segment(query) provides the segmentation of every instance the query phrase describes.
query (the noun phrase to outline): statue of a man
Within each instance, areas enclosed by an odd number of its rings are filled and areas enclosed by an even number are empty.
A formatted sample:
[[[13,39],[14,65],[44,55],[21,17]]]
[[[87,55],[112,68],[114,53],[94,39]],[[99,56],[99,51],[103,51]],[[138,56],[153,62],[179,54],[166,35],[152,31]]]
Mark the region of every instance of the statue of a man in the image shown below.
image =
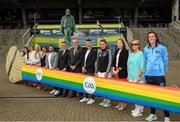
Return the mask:
[[[65,14],[61,19],[61,30],[64,36],[64,38],[68,45],[72,44],[71,43],[71,35],[72,37],[75,30],[75,22],[74,18],[70,13],[70,9],[66,9]]]

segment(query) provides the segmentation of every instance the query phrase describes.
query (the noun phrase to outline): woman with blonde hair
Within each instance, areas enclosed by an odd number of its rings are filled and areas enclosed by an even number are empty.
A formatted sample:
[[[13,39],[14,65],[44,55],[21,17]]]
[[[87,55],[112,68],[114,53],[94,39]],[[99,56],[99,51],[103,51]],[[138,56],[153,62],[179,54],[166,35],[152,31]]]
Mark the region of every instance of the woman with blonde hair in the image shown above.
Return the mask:
[[[39,45],[35,45],[35,49],[30,51],[29,58],[28,62],[27,63],[31,65],[37,66],[41,66],[41,56],[42,54],[41,49]],[[35,83],[30,84],[34,87],[38,86],[37,87],[39,90],[40,88],[40,86]]]
[[[41,65],[41,56],[42,54],[41,49],[39,45],[35,45],[35,49],[34,50],[30,52],[29,59],[28,63],[32,65],[39,66]]]
[[[140,49],[140,41],[138,40],[133,40],[131,44],[131,47],[132,51],[129,56],[128,59],[127,68],[128,66],[128,78],[129,82],[141,83],[145,83],[145,76],[144,78],[145,66],[144,55],[142,51]],[[142,116],[142,113],[144,109],[144,106],[138,105],[135,104],[135,109],[130,112],[132,112],[132,116],[135,117]]]

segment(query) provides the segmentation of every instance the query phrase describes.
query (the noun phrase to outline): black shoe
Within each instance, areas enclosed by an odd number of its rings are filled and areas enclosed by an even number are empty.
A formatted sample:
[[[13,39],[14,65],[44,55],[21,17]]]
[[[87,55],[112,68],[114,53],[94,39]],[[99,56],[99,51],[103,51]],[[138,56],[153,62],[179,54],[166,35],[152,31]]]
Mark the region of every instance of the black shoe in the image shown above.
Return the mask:
[[[59,97],[67,97],[69,95],[64,94]]]
[[[71,95],[68,95],[67,98],[71,98]]]
[[[74,98],[78,96],[74,94],[73,94],[66,97],[70,98]]]
[[[63,93],[58,93],[60,94],[55,95],[55,97],[58,97],[63,95]]]
[[[79,93],[78,96],[78,98],[82,99],[84,96],[84,94],[83,93]]]

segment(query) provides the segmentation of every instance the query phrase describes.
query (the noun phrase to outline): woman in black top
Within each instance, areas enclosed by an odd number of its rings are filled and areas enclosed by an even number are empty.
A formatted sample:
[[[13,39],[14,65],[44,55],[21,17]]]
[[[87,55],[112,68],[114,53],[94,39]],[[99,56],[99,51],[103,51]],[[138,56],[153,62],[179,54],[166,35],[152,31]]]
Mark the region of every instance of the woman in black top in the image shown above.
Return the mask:
[[[114,54],[113,63],[112,61],[113,72],[113,76],[116,78],[124,79],[125,78],[126,80],[127,76],[127,64],[128,56],[129,54],[127,49],[126,51],[125,44],[125,43],[123,39],[118,39],[117,42],[117,49]],[[123,110],[125,108],[126,104],[122,102],[119,102],[117,106],[114,108],[117,108],[119,110]]]
[[[129,54],[127,49],[126,51],[124,40],[122,39],[118,39],[117,42],[117,49],[114,54],[113,63],[112,61],[113,73],[114,77],[119,78],[127,78],[127,62],[128,56]]]
[[[106,78],[110,78],[111,72],[111,68],[112,58],[110,50],[107,47],[107,43],[105,39],[102,39],[100,42],[100,48],[102,48],[98,51],[97,58],[97,76],[99,77]],[[111,106],[110,99],[108,99],[104,98],[104,100],[98,105],[104,106],[102,107],[107,107]]]
[[[41,59],[41,67],[45,67],[46,66],[47,58],[47,47],[43,46],[45,47],[42,47],[42,55],[40,61]]]
[[[24,49],[22,51],[23,63],[25,63],[26,64],[29,58],[29,51],[28,47],[24,47]]]

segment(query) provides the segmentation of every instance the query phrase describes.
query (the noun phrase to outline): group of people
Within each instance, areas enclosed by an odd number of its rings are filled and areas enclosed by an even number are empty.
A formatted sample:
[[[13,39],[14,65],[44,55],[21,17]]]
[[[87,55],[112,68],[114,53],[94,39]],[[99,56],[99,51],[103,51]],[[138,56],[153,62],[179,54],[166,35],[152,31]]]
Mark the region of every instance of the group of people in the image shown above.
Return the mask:
[[[40,46],[35,46],[35,50],[25,47],[23,51],[23,55],[24,63],[30,64],[38,66],[45,67],[51,69],[55,69],[72,72],[85,74],[93,76],[94,75],[104,78],[126,79],[130,82],[145,83],[153,85],[164,86],[166,85],[165,75],[167,71],[168,65],[168,55],[167,48],[161,44],[157,35],[155,32],[149,32],[147,35],[147,41],[148,43],[143,52],[141,49],[139,40],[135,39],[131,42],[131,52],[127,51],[125,44],[125,40],[119,38],[116,43],[117,45],[117,49],[113,56],[109,48],[106,40],[102,39],[100,42],[100,49],[94,49],[93,47],[92,40],[85,40],[86,46],[85,50],[79,46],[77,37],[72,39],[72,48],[68,49],[66,42],[62,42],[61,49],[57,52],[55,52],[53,46],[46,47],[42,47],[42,52]],[[53,90],[49,93],[57,96],[66,97],[77,97],[78,94],[81,98],[80,103],[87,102],[87,104],[91,104],[95,103],[95,97],[93,94],[81,93],[76,93],[76,91],[72,91],[70,95],[69,89],[57,88],[59,87],[53,87]],[[135,105],[135,109],[130,112],[132,112],[132,116],[137,117],[142,115],[144,110],[144,106],[140,105]],[[148,121],[152,121],[157,119],[155,108],[151,108],[149,116],[145,119]],[[105,107],[110,107],[111,103],[110,99],[104,98],[102,102],[98,105]],[[118,105],[114,107],[119,110],[123,110],[126,106],[126,103],[122,101],[119,101]],[[165,121],[170,121],[169,115],[168,111],[164,110]]]

